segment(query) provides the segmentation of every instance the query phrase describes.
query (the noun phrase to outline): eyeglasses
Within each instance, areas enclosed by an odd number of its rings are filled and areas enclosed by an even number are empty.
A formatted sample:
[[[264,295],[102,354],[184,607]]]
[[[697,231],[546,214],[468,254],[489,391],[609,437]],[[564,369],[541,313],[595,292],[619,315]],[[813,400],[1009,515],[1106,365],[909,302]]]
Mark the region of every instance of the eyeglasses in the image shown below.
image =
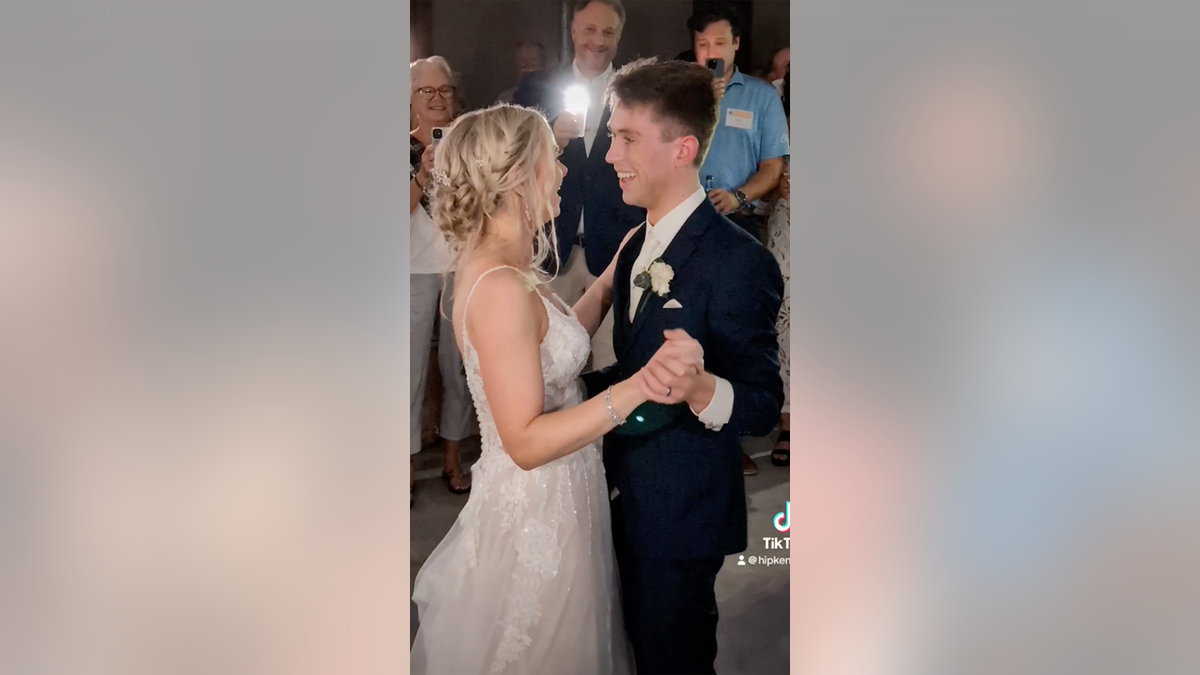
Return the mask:
[[[452,100],[456,92],[456,87],[452,86],[444,86],[437,89],[430,87],[425,87],[417,89],[417,93],[421,95],[424,100],[428,101],[433,99],[436,94],[440,94],[443,99],[448,100]]]

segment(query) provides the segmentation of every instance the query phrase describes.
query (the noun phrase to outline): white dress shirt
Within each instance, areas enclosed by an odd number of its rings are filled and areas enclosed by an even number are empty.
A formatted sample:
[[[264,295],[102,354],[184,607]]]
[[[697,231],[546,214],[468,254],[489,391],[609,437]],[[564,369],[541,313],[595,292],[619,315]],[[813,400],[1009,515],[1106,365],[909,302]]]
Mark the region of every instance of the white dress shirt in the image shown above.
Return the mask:
[[[603,97],[608,85],[615,73],[611,62],[606,70],[598,76],[590,79],[583,75],[576,62],[573,62],[572,67],[575,78],[579,84],[583,85],[588,89],[589,105],[586,117],[584,137],[585,143],[585,152],[589,156],[599,129],[604,107]],[[581,236],[584,232],[584,216],[581,210],[578,232]]]
[[[656,224],[647,223],[645,239],[638,256],[635,260],[630,278],[630,298],[629,319],[632,323],[636,317],[636,310],[644,291],[633,283],[633,279],[646,269],[664,253],[693,212],[706,200],[707,196],[703,188],[698,188],[695,192],[668,213]],[[734,394],[732,386],[727,380],[714,376],[716,381],[715,392],[709,405],[702,411],[691,410],[708,429],[718,432],[729,420],[733,410]]]

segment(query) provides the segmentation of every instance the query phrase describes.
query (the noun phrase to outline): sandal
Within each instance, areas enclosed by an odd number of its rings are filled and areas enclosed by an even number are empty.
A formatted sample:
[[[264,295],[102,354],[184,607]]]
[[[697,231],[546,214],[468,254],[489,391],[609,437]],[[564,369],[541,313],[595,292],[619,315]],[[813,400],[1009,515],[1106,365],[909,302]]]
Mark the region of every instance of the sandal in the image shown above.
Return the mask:
[[[772,451],[771,456],[771,460],[773,465],[781,467],[787,467],[790,463],[790,435],[789,430],[782,430],[778,436],[775,447]],[[780,447],[780,444],[788,444],[788,447]]]
[[[469,475],[462,473],[461,468],[452,472],[444,470],[441,477],[446,481],[448,487],[451,493],[458,495],[466,494],[470,492],[471,488],[471,480]]]

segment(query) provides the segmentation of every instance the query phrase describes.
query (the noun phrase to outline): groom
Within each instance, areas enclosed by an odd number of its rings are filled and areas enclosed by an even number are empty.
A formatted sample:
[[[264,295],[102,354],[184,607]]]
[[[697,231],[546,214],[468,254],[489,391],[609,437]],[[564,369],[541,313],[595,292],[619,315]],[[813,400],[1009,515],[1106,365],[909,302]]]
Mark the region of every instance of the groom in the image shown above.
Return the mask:
[[[709,70],[689,62],[632,63],[616,74],[608,90],[614,104],[608,126],[613,138],[606,160],[617,169],[625,203],[647,209],[647,223],[635,230],[617,257],[613,293],[615,365],[584,376],[590,396],[650,365],[647,385],[657,406],[642,418],[665,418],[654,430],[639,435],[635,419],[604,438],[604,462],[611,495],[612,523],[626,621],[639,673],[715,673],[717,611],[713,585],[726,556],[747,549],[747,518],[740,436],[767,436],[777,423],[783,400],[776,327],[784,285],[777,262],[754,238],[717,212],[702,189],[698,174],[718,121],[718,107]],[[686,370],[658,353],[666,339],[704,350],[703,367]]]

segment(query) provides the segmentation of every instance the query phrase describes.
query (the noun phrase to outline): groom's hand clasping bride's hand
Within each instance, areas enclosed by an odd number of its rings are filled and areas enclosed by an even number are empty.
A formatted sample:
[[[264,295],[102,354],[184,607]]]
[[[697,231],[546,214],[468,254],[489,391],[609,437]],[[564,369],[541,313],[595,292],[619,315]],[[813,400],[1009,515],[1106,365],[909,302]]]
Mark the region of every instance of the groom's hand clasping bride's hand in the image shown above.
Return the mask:
[[[705,370],[703,349],[699,342],[692,338],[684,330],[669,330],[664,332],[667,341],[641,371],[637,382],[643,393],[650,401],[666,405],[674,405],[685,401],[695,410],[703,410],[711,400],[715,384]]]

